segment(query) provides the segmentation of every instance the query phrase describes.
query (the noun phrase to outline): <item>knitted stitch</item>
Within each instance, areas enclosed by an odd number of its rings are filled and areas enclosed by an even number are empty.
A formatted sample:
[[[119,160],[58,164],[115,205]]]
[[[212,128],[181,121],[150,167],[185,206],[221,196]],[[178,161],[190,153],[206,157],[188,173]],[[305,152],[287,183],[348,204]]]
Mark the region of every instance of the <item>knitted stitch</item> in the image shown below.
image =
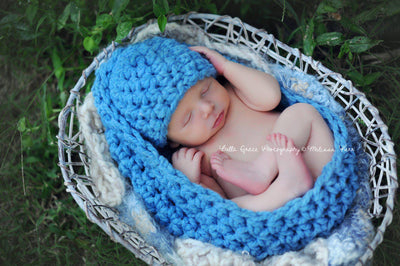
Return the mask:
[[[327,236],[334,227],[340,223],[354,198],[358,183],[356,168],[357,158],[351,147],[351,140],[341,118],[326,107],[286,90],[284,86],[290,86],[290,77],[302,77],[310,79],[307,75],[288,69],[284,76],[276,77],[282,86],[283,102],[287,105],[302,102],[310,103],[320,112],[333,132],[335,151],[331,161],[324,168],[314,187],[302,197],[294,199],[282,207],[272,212],[254,212],[240,208],[233,202],[222,198],[216,193],[191,182],[179,171],[174,169],[168,160],[159,154],[156,145],[164,143],[161,134],[153,131],[158,129],[166,134],[167,124],[162,124],[165,128],[152,126],[153,119],[159,119],[155,113],[144,118],[143,114],[134,114],[136,119],[141,119],[140,128],[132,119],[133,114],[128,113],[123,110],[137,111],[127,104],[135,104],[133,92],[118,84],[122,79],[117,77],[126,77],[134,64],[124,64],[123,61],[133,62],[124,57],[124,51],[130,47],[116,50],[108,61],[96,71],[96,80],[92,88],[96,105],[106,130],[105,134],[110,147],[111,155],[118,165],[120,172],[131,180],[135,192],[141,195],[146,207],[157,222],[175,236],[192,238],[236,251],[247,251],[259,260],[269,255],[280,254],[290,250],[299,250],[317,236]],[[163,90],[150,94],[138,89],[139,97],[146,97],[140,102],[145,104],[159,98]],[[160,106],[167,109],[164,113],[172,114],[172,106],[178,103],[170,97],[174,104],[170,106],[164,102]],[[315,78],[314,86],[321,86]],[[164,115],[162,121],[168,121],[168,116]],[[184,95],[176,94],[179,99]],[[124,68],[119,67],[118,64],[123,64]],[[152,130],[146,127],[151,124]],[[158,136],[153,138],[152,133]],[[147,139],[151,140],[156,146],[151,143]],[[156,110],[163,114],[162,110]]]
[[[101,66],[96,72],[96,79],[92,89],[97,105],[104,108],[99,108],[100,116],[108,122],[120,124],[125,128],[133,128],[145,138],[158,147],[165,146],[167,139],[167,129],[170,119],[180,100],[188,89],[204,78],[216,75],[216,71],[212,64],[198,53],[188,49],[188,45],[167,38],[155,37],[145,41],[121,48],[114,51],[110,59]]]
[[[133,195],[131,188],[127,188],[130,194],[124,195],[119,189],[124,179],[120,174],[115,164],[103,164],[112,160],[104,134],[104,129],[95,107],[92,93],[87,93],[83,105],[78,109],[80,125],[86,143],[86,147],[93,158],[90,163],[90,173],[93,173],[92,168],[99,169],[93,176],[96,190],[100,191],[99,199],[106,203],[120,201],[123,197],[125,202],[117,207],[120,214],[120,219],[134,228],[144,238],[146,242],[153,246],[170,262],[177,265],[256,265],[253,257],[247,254],[235,253],[229,250],[218,248],[213,245],[191,239],[184,239],[178,238],[172,239],[170,235],[159,228],[154,220],[146,211],[142,202],[137,195]],[[266,258],[260,265],[304,265],[306,260],[312,265],[327,265],[329,259],[329,265],[355,265],[357,259],[363,255],[374,234],[374,229],[367,212],[370,207],[370,200],[372,196],[369,185],[368,156],[363,150],[358,133],[349,120],[345,120],[347,128],[352,140],[357,156],[357,165],[360,175],[361,184],[353,204],[347,212],[343,222],[334,230],[327,239],[318,238],[309,243],[304,249]],[[318,91],[309,91],[307,80],[297,80],[292,87],[297,83],[302,84],[304,95],[312,95],[313,99],[332,109],[338,110],[339,106],[334,107],[335,103],[329,94]],[[279,75],[279,71],[284,71],[283,68],[274,72],[275,75]],[[323,257],[325,253],[329,253],[328,258]],[[320,260],[322,254],[323,261]]]

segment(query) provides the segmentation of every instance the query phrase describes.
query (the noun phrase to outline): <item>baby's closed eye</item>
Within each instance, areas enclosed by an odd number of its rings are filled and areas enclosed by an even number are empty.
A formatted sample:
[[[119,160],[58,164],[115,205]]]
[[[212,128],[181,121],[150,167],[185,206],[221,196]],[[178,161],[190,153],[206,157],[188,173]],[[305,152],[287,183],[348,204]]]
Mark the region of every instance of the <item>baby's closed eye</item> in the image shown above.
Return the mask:
[[[209,82],[206,86],[205,85],[201,91],[201,96],[204,96],[209,90],[211,86],[211,82]]]
[[[184,121],[184,125],[183,123],[184,127],[188,124],[189,124],[190,120],[191,122],[192,116],[192,112],[188,112],[185,116]]]
[[[209,90],[209,86],[205,87],[201,92],[201,96],[204,96]]]

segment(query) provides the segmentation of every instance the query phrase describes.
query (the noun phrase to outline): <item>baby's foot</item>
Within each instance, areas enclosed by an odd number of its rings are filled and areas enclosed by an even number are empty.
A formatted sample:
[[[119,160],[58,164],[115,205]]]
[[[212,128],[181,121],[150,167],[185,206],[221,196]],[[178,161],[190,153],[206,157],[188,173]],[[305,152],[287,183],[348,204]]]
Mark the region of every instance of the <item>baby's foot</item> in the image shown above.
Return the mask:
[[[228,155],[221,151],[217,151],[211,156],[210,160],[211,166],[216,172],[218,176],[227,181],[243,189],[247,192],[255,195],[259,194],[267,189],[272,180],[275,176],[274,169],[266,167],[268,164],[268,162],[275,161],[268,158],[268,156],[273,157],[273,155],[264,155],[265,159],[263,166],[269,169],[260,169],[259,163],[253,162],[248,162],[236,160],[231,159]]]
[[[293,198],[303,195],[303,194],[313,187],[313,179],[311,174],[307,166],[304,161],[303,157],[299,149],[296,148],[292,139],[288,138],[284,135],[279,133],[273,133],[267,137],[267,140],[275,152],[278,168],[279,173],[277,179],[278,182],[282,182],[287,184],[288,193],[290,193]]]

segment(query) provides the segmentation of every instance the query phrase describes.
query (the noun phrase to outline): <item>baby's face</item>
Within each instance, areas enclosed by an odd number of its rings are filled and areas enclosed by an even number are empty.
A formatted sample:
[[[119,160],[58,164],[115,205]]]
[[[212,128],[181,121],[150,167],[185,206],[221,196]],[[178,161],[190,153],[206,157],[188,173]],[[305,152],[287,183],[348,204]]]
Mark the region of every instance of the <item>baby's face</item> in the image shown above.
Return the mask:
[[[229,94],[223,86],[213,78],[206,78],[189,89],[179,103],[178,106],[172,116],[168,129],[168,138],[173,142],[186,146],[197,146],[203,144],[208,140],[224,126],[225,121],[230,102]]]

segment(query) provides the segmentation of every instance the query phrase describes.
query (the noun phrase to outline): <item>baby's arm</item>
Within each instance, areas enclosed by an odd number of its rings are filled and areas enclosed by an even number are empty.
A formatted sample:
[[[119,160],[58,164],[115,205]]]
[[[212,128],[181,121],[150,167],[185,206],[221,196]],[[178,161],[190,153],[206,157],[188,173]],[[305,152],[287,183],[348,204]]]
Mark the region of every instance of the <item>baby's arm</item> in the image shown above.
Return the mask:
[[[215,179],[205,174],[201,173],[201,162],[203,155],[204,157],[204,152],[198,150],[194,148],[188,148],[184,147],[175,152],[172,157],[172,162],[175,169],[179,170],[188,177],[191,182],[202,185],[204,187],[212,190],[220,194],[224,198],[226,198],[226,194],[215,180]]]
[[[249,108],[259,111],[268,111],[274,109],[279,104],[281,97],[280,85],[274,77],[266,73],[228,60],[217,52],[204,47],[196,46],[189,49],[191,49],[205,55],[214,66],[219,74],[224,76],[234,87],[237,95]]]

